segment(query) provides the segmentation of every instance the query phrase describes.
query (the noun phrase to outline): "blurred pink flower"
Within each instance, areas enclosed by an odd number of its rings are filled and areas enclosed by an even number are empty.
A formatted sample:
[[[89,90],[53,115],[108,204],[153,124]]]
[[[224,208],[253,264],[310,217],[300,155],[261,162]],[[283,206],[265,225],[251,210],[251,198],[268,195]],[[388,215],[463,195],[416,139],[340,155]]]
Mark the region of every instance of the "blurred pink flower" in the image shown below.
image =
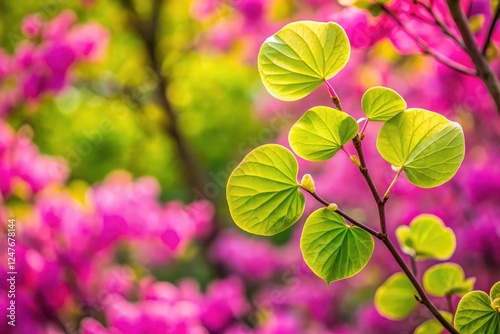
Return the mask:
[[[43,19],[40,14],[32,14],[27,16],[23,19],[23,20],[21,24],[21,30],[24,36],[28,38],[32,38],[38,36],[41,32],[44,24]]]

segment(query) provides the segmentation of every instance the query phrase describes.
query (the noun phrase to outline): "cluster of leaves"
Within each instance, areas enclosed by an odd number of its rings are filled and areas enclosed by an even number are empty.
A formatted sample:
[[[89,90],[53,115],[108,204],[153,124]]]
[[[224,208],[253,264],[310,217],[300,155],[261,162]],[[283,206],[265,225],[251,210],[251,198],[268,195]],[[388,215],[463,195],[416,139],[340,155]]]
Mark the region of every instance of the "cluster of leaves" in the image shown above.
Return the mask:
[[[383,203],[388,200],[391,188],[403,171],[411,184],[424,188],[432,188],[443,184],[455,175],[464,157],[464,136],[461,126],[434,112],[422,109],[408,109],[405,100],[394,90],[383,87],[372,87],[362,96],[361,106],[366,116],[358,121],[343,111],[338,97],[328,81],[346,65],[350,55],[350,43],[344,31],[338,24],[303,21],[289,24],[267,39],[261,47],[258,59],[259,72],[266,88],[274,97],[288,102],[303,98],[325,83],[337,109],[321,106],[310,109],[293,125],[289,133],[290,148],[301,158],[315,162],[322,162],[331,158],[351,141],[360,145],[365,136],[365,130],[368,122],[384,122],[377,139],[377,150],[398,174],[383,197]],[[329,203],[316,194],[314,182],[308,173],[298,183],[299,164],[292,152],[280,145],[268,144],[257,148],[250,152],[231,174],[227,186],[227,198],[231,215],[237,225],[245,231],[259,235],[270,236],[286,230],[302,217],[305,206],[305,190],[325,206],[308,216],[303,229],[300,244],[304,260],[314,273],[328,283],[350,277],[360,272],[371,258],[374,248],[374,236],[380,239],[387,238],[386,231],[378,232],[348,216],[333,203]],[[471,292],[475,278],[466,279],[463,270],[457,264],[445,263],[432,267],[424,273],[423,284],[428,293],[437,297],[468,294],[460,302],[454,325],[463,333],[472,333],[481,328],[499,328],[500,321],[497,294],[492,290],[490,297],[481,292]],[[450,259],[455,249],[455,235],[439,218],[431,215],[420,215],[408,226],[402,226],[396,231],[402,250],[416,261],[430,258],[444,260]],[[403,273],[395,273],[378,290],[375,297],[376,307],[382,315],[392,319],[401,319],[409,315],[416,307],[420,298],[414,283]],[[433,320],[423,324],[417,329],[418,333],[427,333],[430,327],[436,332],[442,331],[441,322]],[[362,157],[351,155],[350,159],[363,172],[366,168]],[[443,318],[450,322],[453,315],[442,312]],[[477,312],[487,312],[487,319]]]
[[[456,246],[456,239],[453,230],[445,226],[442,220],[431,214],[422,214],[412,220],[409,226],[399,226],[395,231],[401,248],[404,253],[412,257],[412,261],[421,261],[431,259],[447,261],[453,254]],[[389,277],[386,281],[377,291],[375,295],[375,305],[380,314],[390,319],[397,320],[403,319],[410,315],[418,306],[417,293],[413,285],[403,273],[397,273]],[[423,285],[428,294],[437,297],[444,297],[450,300],[453,295],[462,296],[472,290],[476,279],[474,277],[466,279],[464,271],[458,264],[447,262],[432,266],[423,273]],[[429,333],[432,327],[434,332],[439,333],[444,329],[437,320],[430,320],[418,326],[415,333]],[[453,318],[452,313],[441,311],[445,318],[449,321]]]

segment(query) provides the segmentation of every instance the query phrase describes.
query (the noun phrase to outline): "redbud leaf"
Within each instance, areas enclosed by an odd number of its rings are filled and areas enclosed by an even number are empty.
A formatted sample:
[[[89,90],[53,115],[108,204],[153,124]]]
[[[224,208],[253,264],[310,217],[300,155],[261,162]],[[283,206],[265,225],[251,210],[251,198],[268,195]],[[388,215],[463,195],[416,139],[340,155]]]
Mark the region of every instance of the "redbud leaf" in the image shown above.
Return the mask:
[[[405,318],[418,306],[418,302],[414,297],[419,295],[407,277],[402,273],[395,273],[385,281],[383,285],[378,288],[375,294],[375,306],[378,312],[383,316],[389,319],[398,320]]]
[[[286,101],[293,101],[303,98],[315,90],[321,83],[337,74],[346,64],[350,55],[350,45],[346,34],[342,27],[335,23],[330,22],[326,23],[307,21],[289,23],[275,34],[266,39],[261,47],[258,57],[258,66],[260,75],[264,85],[270,94],[279,99]]]
[[[492,300],[496,300],[496,299],[500,298],[500,282],[496,282],[492,287],[490,291],[490,297]]]
[[[440,114],[422,109],[409,109],[398,114],[386,122],[381,129],[377,139],[377,149],[384,159],[394,166],[403,168],[408,179],[412,184],[424,188],[430,188],[438,186],[450,180],[455,174],[463,161],[465,147],[463,130],[458,123],[450,121]]]
[[[461,334],[484,333],[500,333],[500,308],[495,307],[498,300],[493,298],[500,288],[500,282],[497,282],[490,291],[490,296],[482,291],[473,291],[466,294],[460,301],[458,305],[455,317],[455,327]]]
[[[408,226],[404,225],[400,226],[396,229],[396,235],[401,248],[403,252],[411,256],[415,256],[419,260],[431,258],[442,260],[448,260],[453,254],[456,247],[456,238],[452,229],[445,226],[443,221],[437,216],[429,214],[421,214],[413,219]]]
[[[331,108],[320,106],[309,110],[294,124],[289,133],[289,142],[291,147],[297,155],[307,160],[318,162],[325,161],[333,156],[347,143],[355,137],[358,132],[359,128],[356,120],[344,112]]]
[[[362,98],[361,105],[362,103],[362,108],[365,114],[370,121],[384,122],[406,109],[407,105],[404,99],[395,91],[389,88],[383,87],[372,87],[365,92]]]
[[[322,208],[312,213],[306,220],[300,241],[300,245],[305,262],[315,274],[325,280],[327,284],[356,275],[365,267],[372,255],[374,248],[374,242],[372,237],[369,233],[358,227],[354,226],[348,226],[340,215],[325,208]]]
[[[436,319],[430,319],[432,320],[428,320],[421,324],[415,329],[414,334],[442,334],[444,330],[444,328],[442,324]],[[442,311],[440,311],[440,312],[444,318],[446,320],[451,323],[453,318],[452,314],[448,312]]]
[[[249,153],[230,175],[227,186],[227,199],[230,213],[234,221],[241,229],[254,234],[270,236],[285,230],[295,223],[303,214],[306,199],[299,189],[299,185],[297,181],[298,167],[297,160],[289,150],[282,146],[273,144],[268,144],[257,148]]]
[[[423,277],[423,281],[424,287],[429,294],[439,297],[441,297],[453,294],[460,295],[462,296],[472,290],[476,279],[474,278],[465,279],[465,275],[463,269],[458,264],[452,263],[441,263],[433,266],[426,270]]]

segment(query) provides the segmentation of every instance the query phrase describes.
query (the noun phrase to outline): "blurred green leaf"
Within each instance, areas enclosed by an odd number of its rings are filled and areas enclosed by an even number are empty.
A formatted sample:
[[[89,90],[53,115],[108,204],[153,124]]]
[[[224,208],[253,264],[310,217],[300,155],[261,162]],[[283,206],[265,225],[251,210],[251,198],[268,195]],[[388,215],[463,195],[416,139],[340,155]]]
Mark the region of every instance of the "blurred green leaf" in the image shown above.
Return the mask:
[[[441,260],[448,260],[453,254],[456,247],[456,240],[455,235],[452,229],[445,226],[443,221],[437,216],[429,214],[421,214],[413,219],[409,226],[401,225],[396,230],[396,235],[401,248],[403,252],[411,256],[415,256],[417,260],[421,260],[429,258],[433,258]]]
[[[423,283],[424,287],[429,294],[439,297],[447,296],[452,294],[461,295],[461,296],[468,292],[472,291],[476,280],[475,277],[466,279],[463,269],[458,264],[452,263],[444,263],[433,266],[425,271],[423,278]]]
[[[496,300],[496,299],[500,298],[500,282],[496,282],[492,287],[490,291],[490,296],[492,300]]]
[[[444,328],[442,324],[436,319],[433,319],[426,321],[420,325],[415,329],[414,334],[439,334],[443,333]],[[451,323],[453,319],[453,315],[451,313],[443,311],[439,311],[447,321]]]
[[[378,312],[383,316],[389,319],[396,320],[404,319],[418,306],[418,302],[415,297],[419,295],[406,276],[402,273],[397,273],[389,277],[384,284],[377,289],[375,296],[375,306]]]

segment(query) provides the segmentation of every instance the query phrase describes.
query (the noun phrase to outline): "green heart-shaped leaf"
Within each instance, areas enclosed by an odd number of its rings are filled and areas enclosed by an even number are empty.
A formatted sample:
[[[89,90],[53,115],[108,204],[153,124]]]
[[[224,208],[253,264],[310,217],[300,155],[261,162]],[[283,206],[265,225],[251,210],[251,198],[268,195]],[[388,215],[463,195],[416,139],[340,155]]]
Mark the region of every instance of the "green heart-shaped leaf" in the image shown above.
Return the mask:
[[[475,281],[474,277],[466,280],[463,269],[457,264],[453,263],[443,263],[431,267],[424,273],[423,280],[424,287],[429,294],[439,297],[447,296],[452,294],[463,295],[468,292],[472,291]]]
[[[346,64],[350,55],[350,46],[347,36],[342,27],[332,22],[324,23],[309,21],[299,21],[287,25],[272,36],[266,39],[261,48],[258,57],[258,67],[262,82],[271,95],[286,102],[300,99],[306,96],[316,89],[321,83],[337,74]]]
[[[336,213],[332,212],[325,208],[322,208],[312,213],[308,218],[305,223],[300,242],[300,245],[304,259],[307,264],[315,274],[325,280],[328,285],[332,282],[350,277],[358,273],[365,267],[372,255],[374,248],[374,242],[372,236],[367,232],[362,229],[355,226],[348,226],[342,217]]]
[[[402,273],[397,273],[389,277],[384,284],[377,289],[375,296],[375,306],[378,312],[383,316],[389,319],[398,320],[405,318],[417,307],[418,302],[414,297],[419,295],[413,286],[406,276]]]
[[[500,282],[498,282],[492,287],[489,297],[484,291],[473,291],[466,294],[461,300],[458,305],[455,320],[455,328],[462,334],[485,333],[500,333]]]
[[[498,283],[494,284],[490,291],[490,296],[493,301],[496,301],[500,299],[500,282],[496,282]],[[500,311],[499,309],[498,311]]]
[[[401,248],[403,252],[411,256],[415,256],[419,260],[423,260],[428,258],[432,258],[442,260],[448,260],[453,254],[456,247],[456,240],[455,235],[452,229],[445,226],[442,220],[437,216],[429,214],[421,214],[413,219],[409,226],[401,225],[396,230],[396,235]]]
[[[260,235],[273,235],[283,231],[295,223],[303,214],[305,203],[304,195],[300,191],[297,181],[298,167],[297,161],[290,151],[282,146],[273,144],[268,144],[257,148],[248,154],[230,175],[227,186],[227,197],[230,213],[236,224],[242,229],[248,232]]]
[[[297,155],[307,160],[318,162],[324,161],[330,158],[338,152],[342,147],[356,136],[359,128],[356,120],[344,112],[331,108],[320,106],[309,110],[294,124],[289,133],[289,142],[291,147]]]
[[[458,123],[450,121],[443,116],[433,112],[421,109],[409,109],[398,114],[386,122],[381,129],[377,141],[377,149],[384,159],[396,167],[403,168],[408,180],[415,185],[424,188],[436,187],[448,181],[457,171],[464,157],[464,137],[462,128]]]
[[[415,329],[414,334],[442,334],[444,329],[443,325],[436,319],[432,319],[424,322]],[[448,312],[443,311],[439,311],[447,321],[451,323],[453,318],[452,314]]]
[[[362,98],[361,105],[362,103],[362,108],[368,120],[380,122],[384,122],[406,109],[407,105],[404,99],[394,90],[384,87],[372,87],[365,92]]]

